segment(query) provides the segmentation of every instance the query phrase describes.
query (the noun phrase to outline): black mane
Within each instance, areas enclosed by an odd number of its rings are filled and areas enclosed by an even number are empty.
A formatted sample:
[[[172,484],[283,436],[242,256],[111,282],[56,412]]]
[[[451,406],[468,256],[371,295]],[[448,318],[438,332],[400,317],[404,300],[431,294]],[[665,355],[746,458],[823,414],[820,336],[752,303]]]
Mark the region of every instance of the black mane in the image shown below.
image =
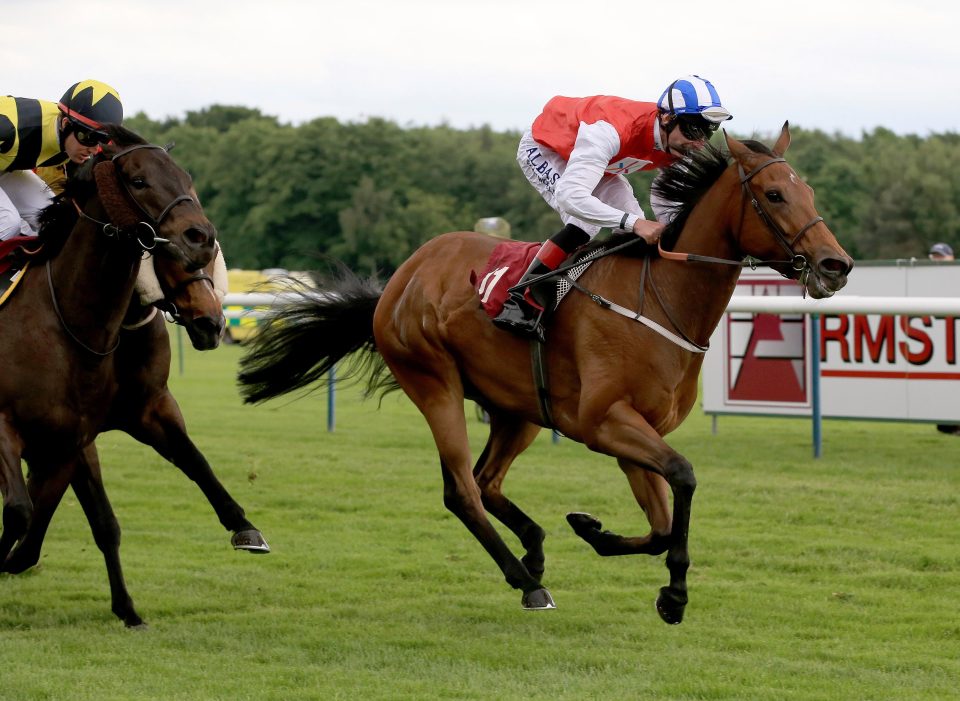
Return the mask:
[[[672,249],[690,213],[696,204],[717,180],[729,165],[728,156],[712,145],[708,143],[705,148],[693,152],[683,159],[666,168],[655,178],[651,189],[653,193],[676,205],[672,208],[673,218],[664,230],[662,238],[664,249]],[[754,152],[772,156],[774,155],[766,145],[754,140],[748,140],[741,142]]]
[[[73,228],[79,216],[74,201],[82,207],[96,192],[96,186],[93,174],[94,165],[109,157],[104,153],[99,153],[82,165],[66,164],[67,178],[64,191],[53,199],[50,205],[43,209],[39,215],[39,237],[43,244],[43,250],[34,258],[39,262],[57,255]],[[122,147],[149,143],[133,131],[119,125],[107,124],[103,128],[111,137],[114,146]]]

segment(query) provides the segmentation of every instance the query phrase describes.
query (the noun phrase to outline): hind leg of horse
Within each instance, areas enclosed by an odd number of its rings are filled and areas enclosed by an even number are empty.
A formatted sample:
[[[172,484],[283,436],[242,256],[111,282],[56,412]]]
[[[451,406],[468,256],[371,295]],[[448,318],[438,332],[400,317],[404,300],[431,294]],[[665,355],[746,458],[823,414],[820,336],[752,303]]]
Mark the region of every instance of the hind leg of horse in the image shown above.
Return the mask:
[[[400,385],[423,414],[430,428],[439,453],[444,485],[444,505],[459,518],[499,566],[508,584],[523,592],[522,605],[529,609],[555,608],[549,593],[510,550],[486,516],[479,489],[471,470],[468,439],[463,404],[464,400],[463,391],[456,369],[451,366],[448,373],[418,371],[406,363],[390,367]]]
[[[22,441],[4,416],[0,415],[0,492],[3,498],[2,521],[2,533],[0,533],[0,564],[4,563],[13,547],[26,533],[32,513],[32,505],[23,476],[20,458],[23,448]]]
[[[62,469],[53,470],[43,469],[36,471],[31,469],[27,484],[29,495],[33,504],[33,513],[26,533],[13,550],[1,569],[14,574],[21,573],[34,566],[39,562],[42,545],[49,525],[73,476],[74,467],[72,463]]]
[[[125,583],[119,553],[121,534],[120,528],[103,486],[98,455],[95,445],[91,443],[76,460],[76,468],[71,484],[88,520],[96,544],[103,554],[108,575],[111,592],[111,610],[128,627],[143,627],[145,624],[135,609]]]
[[[530,445],[540,431],[542,427],[491,411],[490,416],[490,434],[486,445],[474,468],[474,477],[480,489],[483,506],[517,536],[526,551],[521,561],[528,571],[536,580],[541,581],[544,570],[544,553],[542,545],[545,538],[544,530],[502,493],[503,481],[514,459]]]
[[[657,603],[658,613],[665,622],[673,624],[681,623],[687,601],[686,573],[689,567],[688,534],[692,500],[696,485],[693,469],[689,462],[667,445],[659,435],[627,401],[620,400],[606,406],[598,405],[597,415],[591,416],[587,411],[580,424],[593,427],[585,441],[592,450],[618,457],[630,477],[633,469],[645,469],[663,477],[669,486],[673,497],[673,504],[667,550],[666,564],[670,575],[670,586],[661,588]],[[651,494],[646,491],[651,483],[641,483],[634,475],[631,479],[631,485],[637,482],[640,498],[647,499]],[[648,552],[649,545],[638,539],[635,543],[644,549],[631,552]],[[621,555],[632,551],[626,550]]]
[[[261,532],[246,518],[244,509],[233,499],[214,474],[207,460],[188,436],[182,414],[172,394],[164,392],[153,399],[145,412],[141,414],[139,424],[126,429],[134,438],[152,448],[177,467],[199,487],[213,508],[223,526],[232,533],[231,543],[235,549],[255,553],[269,553],[270,549]]]

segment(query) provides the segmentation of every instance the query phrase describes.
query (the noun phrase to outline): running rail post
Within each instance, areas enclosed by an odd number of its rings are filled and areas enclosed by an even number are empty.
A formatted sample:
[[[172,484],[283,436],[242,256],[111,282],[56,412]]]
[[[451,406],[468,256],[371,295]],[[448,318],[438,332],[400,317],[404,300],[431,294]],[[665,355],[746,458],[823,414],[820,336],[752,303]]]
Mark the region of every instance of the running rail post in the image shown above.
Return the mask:
[[[820,388],[820,314],[810,314],[811,338],[811,386],[812,408],[812,430],[813,452],[814,458],[820,458],[822,453],[822,422]]]
[[[327,415],[327,432],[333,432],[335,427],[335,383],[336,375],[335,365],[330,368],[328,378]]]

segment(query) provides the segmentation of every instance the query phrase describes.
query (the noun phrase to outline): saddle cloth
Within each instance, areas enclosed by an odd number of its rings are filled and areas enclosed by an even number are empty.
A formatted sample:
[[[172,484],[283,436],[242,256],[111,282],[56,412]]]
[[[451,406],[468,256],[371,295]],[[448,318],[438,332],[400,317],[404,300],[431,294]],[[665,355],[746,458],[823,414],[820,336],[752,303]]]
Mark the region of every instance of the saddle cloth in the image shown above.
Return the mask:
[[[471,274],[471,282],[478,291],[484,311],[492,318],[499,314],[508,295],[508,289],[516,284],[527,269],[541,246],[539,242],[528,242],[506,241],[497,245],[492,252],[483,271],[478,276],[475,270]]]
[[[478,276],[475,271],[471,271],[471,281],[481,299],[481,305],[491,319],[499,314],[508,295],[509,288],[515,285],[526,270],[540,248],[540,243],[508,241],[497,245],[492,252],[482,273]],[[548,305],[549,309],[554,309],[572,288],[574,283],[589,267],[593,259],[603,254],[603,249],[595,249],[587,254],[575,253],[565,263],[573,260],[579,263],[557,278],[555,285],[555,300]]]

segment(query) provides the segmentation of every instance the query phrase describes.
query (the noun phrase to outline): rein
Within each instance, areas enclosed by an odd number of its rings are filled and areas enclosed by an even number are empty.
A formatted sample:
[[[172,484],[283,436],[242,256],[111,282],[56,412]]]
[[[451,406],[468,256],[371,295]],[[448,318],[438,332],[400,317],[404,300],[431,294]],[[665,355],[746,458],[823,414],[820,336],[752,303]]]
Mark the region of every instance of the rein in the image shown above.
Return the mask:
[[[66,332],[68,336],[82,348],[93,355],[100,357],[105,357],[110,355],[116,351],[120,344],[120,338],[119,333],[114,345],[106,351],[99,351],[87,345],[71,330],[64,317],[59,306],[53,283],[52,273],[49,258],[46,262],[47,279],[54,310],[63,328]]]

